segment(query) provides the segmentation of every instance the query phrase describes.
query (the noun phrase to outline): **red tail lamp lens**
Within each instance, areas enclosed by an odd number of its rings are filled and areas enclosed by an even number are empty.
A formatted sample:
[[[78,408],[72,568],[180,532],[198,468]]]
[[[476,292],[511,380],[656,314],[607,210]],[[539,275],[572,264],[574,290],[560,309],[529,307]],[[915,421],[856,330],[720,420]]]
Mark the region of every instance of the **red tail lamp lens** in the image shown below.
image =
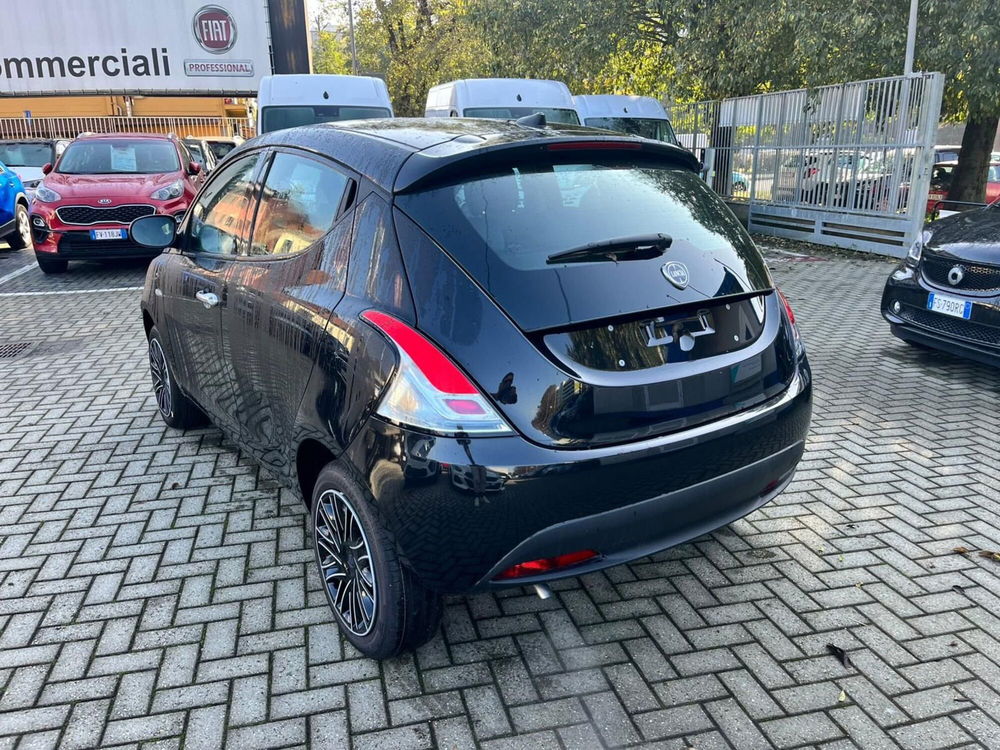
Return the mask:
[[[796,322],[795,316],[791,306],[788,300],[785,296],[780,290],[776,290],[780,300],[782,303],[790,321],[794,325]]]
[[[517,564],[500,573],[494,580],[507,580],[532,576],[565,568],[599,557],[596,551],[587,549],[548,558],[544,558]]]

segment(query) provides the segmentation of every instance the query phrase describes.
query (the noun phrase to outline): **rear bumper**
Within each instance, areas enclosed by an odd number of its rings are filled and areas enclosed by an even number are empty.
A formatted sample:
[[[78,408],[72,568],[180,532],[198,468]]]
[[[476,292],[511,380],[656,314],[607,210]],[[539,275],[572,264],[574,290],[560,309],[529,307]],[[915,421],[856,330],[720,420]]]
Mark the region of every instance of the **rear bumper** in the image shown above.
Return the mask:
[[[457,593],[521,585],[575,575],[626,562],[693,539],[745,515],[772,499],[790,480],[803,451],[811,410],[811,375],[804,357],[794,382],[783,394],[753,409],[687,430],[631,444],[580,450],[561,450],[538,446],[519,437],[460,439],[428,436],[372,419],[341,460],[371,493],[396,538],[403,559],[429,588]],[[555,573],[503,581],[493,580],[500,572],[517,563],[581,550],[596,549],[599,558]]]
[[[889,322],[892,334],[899,338],[994,366],[1000,366],[1000,298],[966,295],[959,291],[937,289],[929,285],[915,272],[905,270],[895,272],[889,279],[884,290],[881,306],[882,315]],[[927,301],[930,291],[968,300],[973,304],[971,319],[967,320],[947,316],[927,310]],[[900,306],[898,311],[893,308],[896,302]]]

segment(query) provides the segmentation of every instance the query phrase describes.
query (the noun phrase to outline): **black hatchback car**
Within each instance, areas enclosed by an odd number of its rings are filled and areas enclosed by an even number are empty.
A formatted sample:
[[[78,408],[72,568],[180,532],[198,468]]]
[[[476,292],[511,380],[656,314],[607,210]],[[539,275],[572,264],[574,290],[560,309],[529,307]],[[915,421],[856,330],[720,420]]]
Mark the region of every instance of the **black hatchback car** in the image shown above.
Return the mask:
[[[987,207],[956,214],[930,224],[910,249],[908,255],[887,281],[881,304],[882,314],[890,324],[892,333],[908,343],[935,348],[1000,367],[1000,205],[995,203]]]
[[[206,185],[176,231],[172,220],[146,216],[131,225],[135,240],[167,249],[149,268],[142,305],[154,391],[161,415],[171,427],[192,427],[209,418],[303,498],[311,509],[316,555],[326,593],[341,629],[359,651],[384,658],[430,639],[441,616],[441,595],[534,584],[616,565],[698,537],[761,506],[786,487],[802,454],[811,412],[811,374],[790,307],[774,286],[754,243],[725,205],[698,178],[695,158],[678,146],[586,129],[533,127],[513,122],[450,119],[373,121],[299,128],[267,134],[234,150]]]

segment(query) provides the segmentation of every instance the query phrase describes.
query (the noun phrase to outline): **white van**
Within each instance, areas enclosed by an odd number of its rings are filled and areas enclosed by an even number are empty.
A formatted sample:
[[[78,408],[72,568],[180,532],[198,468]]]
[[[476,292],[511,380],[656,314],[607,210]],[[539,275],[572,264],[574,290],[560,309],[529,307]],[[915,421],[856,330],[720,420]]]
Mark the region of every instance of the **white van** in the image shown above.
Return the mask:
[[[572,95],[565,84],[557,81],[526,79],[464,79],[433,86],[428,93],[425,117],[472,117],[496,119],[515,119],[536,113],[544,114],[548,122],[579,124],[580,120],[574,107]]]
[[[258,94],[258,134],[299,126],[335,121],[394,117],[385,81],[378,78],[363,76],[316,74],[285,74],[265,76],[261,79]]]
[[[572,98],[583,125],[623,132],[669,143],[678,144],[677,140],[665,110],[660,102],[651,97],[619,95],[577,95]]]

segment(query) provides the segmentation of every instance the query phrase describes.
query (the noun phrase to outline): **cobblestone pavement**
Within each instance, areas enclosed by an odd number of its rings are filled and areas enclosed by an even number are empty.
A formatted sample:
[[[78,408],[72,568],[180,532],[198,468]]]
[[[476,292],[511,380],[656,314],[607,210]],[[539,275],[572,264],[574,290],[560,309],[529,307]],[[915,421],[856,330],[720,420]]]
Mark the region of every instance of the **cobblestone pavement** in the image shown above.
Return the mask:
[[[977,553],[1000,548],[1000,378],[998,371],[909,347],[890,337],[876,309],[888,262],[828,256],[808,263],[775,254],[774,274],[791,298],[811,353],[817,385],[814,424],[807,454],[793,485],[775,502],[724,530],[653,558],[556,585],[556,597],[545,602],[523,591],[448,600],[443,632],[416,654],[379,664],[362,658],[339,638],[319,588],[303,509],[211,428],[179,434],[159,422],[149,388],[137,303],[142,267],[75,266],[67,277],[45,278],[36,268],[0,283],[0,343],[35,342],[14,357],[0,359],[0,747],[204,747],[455,748],[587,748],[646,744],[669,748],[765,747],[884,748],[1000,747],[1000,563]],[[0,280],[31,259],[3,250]],[[827,650],[830,643],[848,652],[846,667]]]

